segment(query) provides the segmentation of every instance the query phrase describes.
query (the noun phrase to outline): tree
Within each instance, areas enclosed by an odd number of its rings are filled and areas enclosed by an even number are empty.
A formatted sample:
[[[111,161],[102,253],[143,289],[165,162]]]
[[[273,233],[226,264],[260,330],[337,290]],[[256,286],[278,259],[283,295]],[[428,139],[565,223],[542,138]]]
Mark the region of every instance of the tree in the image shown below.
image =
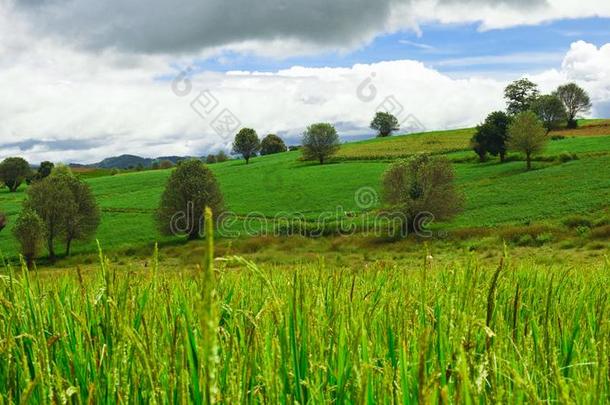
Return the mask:
[[[223,212],[223,198],[218,184],[211,170],[199,160],[188,160],[179,163],[176,170],[172,173],[167,182],[156,217],[158,228],[164,235],[173,235],[186,234],[190,241],[198,238],[203,225],[205,207],[212,208],[215,218]]]
[[[318,160],[321,164],[339,150],[340,142],[336,129],[330,123],[317,123],[308,127],[304,134],[302,142],[303,146],[302,148],[303,158],[306,160]]]
[[[262,140],[261,145],[261,155],[267,155],[285,152],[288,150],[283,140],[278,136],[274,134],[269,134]]]
[[[511,119],[507,114],[501,111],[491,112],[482,124],[478,126],[476,132],[471,141],[473,148],[478,155],[481,161],[484,161],[487,152],[494,156],[500,156],[500,161],[504,162],[507,150],[506,145],[506,141],[508,137],[508,129]]]
[[[217,162],[217,160],[216,156],[212,154],[208,154],[206,158],[206,163],[209,164],[213,164]]]
[[[242,128],[236,136],[233,145],[233,152],[237,154],[241,154],[245,160],[248,165],[250,158],[256,156],[260,149],[261,145],[256,131],[250,128]]]
[[[8,157],[0,165],[0,181],[8,188],[10,192],[16,192],[19,187],[31,174],[31,169],[27,161],[19,157]]]
[[[532,105],[532,111],[535,112],[538,117],[542,122],[547,131],[547,133],[553,130],[560,128],[567,118],[567,112],[565,107],[561,100],[554,94],[552,95],[542,95],[535,100]]]
[[[229,158],[225,152],[221,150],[216,156],[216,159],[217,163],[225,162],[225,161],[229,160]]]
[[[505,88],[505,99],[507,100],[508,112],[511,115],[516,115],[522,112],[529,110],[533,101],[536,99],[539,93],[537,85],[526,78],[523,78],[512,83]]]
[[[393,131],[397,131],[399,128],[399,123],[397,118],[393,115],[389,113],[385,112],[377,112],[373,120],[370,125],[371,129],[378,130],[378,137],[386,137],[390,135]]]
[[[73,213],[66,218],[65,229],[63,233],[66,250],[66,256],[70,256],[72,243],[75,240],[82,241],[86,241],[94,236],[101,221],[100,209],[88,184],[74,176],[72,176],[64,180],[68,183],[71,190],[75,209]]]
[[[547,132],[542,123],[534,113],[530,111],[525,111],[516,116],[509,128],[509,132],[508,145],[510,150],[522,152],[526,155],[527,169],[531,170],[531,160],[532,156],[542,151],[548,140]]]
[[[27,190],[28,197],[25,203],[25,207],[36,212],[43,222],[45,227],[46,241],[47,248],[51,262],[56,259],[55,243],[61,236],[65,236],[66,230],[66,225],[69,217],[77,215],[78,207],[76,202],[72,194],[72,190],[65,174],[56,168],[50,176],[40,181],[34,182]]]
[[[42,180],[50,175],[54,167],[53,163],[49,161],[43,161],[39,166],[36,172],[31,174],[26,181],[28,185],[29,184],[34,181]]]
[[[21,249],[21,253],[26,262],[28,269],[33,269],[34,260],[39,255],[41,247],[43,243],[45,230],[44,223],[40,217],[32,209],[24,208],[19,215],[16,221],[13,229],[13,233],[19,244]]]
[[[463,204],[463,196],[458,192],[454,182],[455,175],[450,162],[445,157],[433,157],[425,154],[415,156],[408,160],[401,160],[391,165],[383,175],[383,198],[386,205],[395,212],[401,213],[403,231],[403,235],[413,232],[420,232],[422,224],[417,222],[422,214],[430,216],[438,220],[450,219],[462,210]]]
[[[574,83],[569,83],[558,88],[555,94],[563,103],[567,112],[568,124],[568,128],[577,128],[577,123],[576,118],[579,113],[585,113],[589,112],[592,106],[590,98],[586,91]]]

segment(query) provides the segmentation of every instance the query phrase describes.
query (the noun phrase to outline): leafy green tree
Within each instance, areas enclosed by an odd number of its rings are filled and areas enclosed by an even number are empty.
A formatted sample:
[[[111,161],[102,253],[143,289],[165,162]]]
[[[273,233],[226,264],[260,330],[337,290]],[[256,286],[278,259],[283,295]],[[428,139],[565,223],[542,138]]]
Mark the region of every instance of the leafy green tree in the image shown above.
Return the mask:
[[[423,154],[417,155],[410,159],[397,161],[388,168],[384,174],[382,187],[384,203],[394,212],[401,213],[403,232],[403,236],[411,232],[422,232],[420,220],[422,215],[439,220],[450,219],[462,210],[463,204],[463,197],[455,185],[455,175],[450,162],[445,157],[435,157]]]
[[[522,152],[526,155],[527,169],[531,170],[531,160],[532,156],[543,151],[548,141],[548,135],[545,128],[534,112],[530,111],[526,111],[517,115],[509,127],[509,131],[508,146],[510,150]]]
[[[49,176],[54,168],[54,164],[52,162],[48,161],[43,161],[39,166],[36,172],[31,174],[27,180],[26,179],[27,184],[31,184],[32,181],[36,181],[41,180]]]
[[[222,194],[219,186],[211,170],[200,160],[187,160],[179,163],[176,169],[171,175],[167,182],[156,217],[158,228],[164,235],[175,235],[186,234],[189,240],[197,239],[203,229],[204,213],[205,207],[211,208],[215,217],[223,213],[224,207]]]
[[[237,154],[241,154],[245,160],[248,165],[250,158],[256,156],[260,150],[261,146],[260,141],[256,132],[256,131],[250,128],[242,128],[236,136],[233,145],[233,152]]]
[[[274,134],[269,134],[262,140],[261,145],[261,155],[267,155],[285,152],[288,150],[283,140],[278,136]]]
[[[28,163],[25,159],[18,157],[9,157],[0,163],[0,181],[8,188],[10,192],[16,192],[19,187],[31,174],[31,169]]]
[[[217,159],[215,155],[213,154],[208,154],[206,158],[206,163],[208,164],[212,164],[217,163]]]
[[[482,124],[478,126],[476,132],[471,141],[471,145],[482,161],[484,160],[486,152],[494,156],[500,156],[500,161],[504,163],[507,150],[506,143],[508,136],[508,129],[511,119],[507,114],[501,111],[491,112]]]
[[[378,131],[378,137],[386,137],[392,134],[392,132],[399,130],[399,123],[397,118],[393,115],[389,113],[385,112],[377,112],[375,116],[370,125],[371,129]]]
[[[72,241],[86,241],[91,239],[95,234],[99,226],[101,219],[100,210],[89,185],[75,176],[71,176],[66,179],[72,192],[71,198],[73,199],[75,209],[71,216],[66,217],[65,230],[63,233],[66,250],[66,256],[70,256]]]
[[[589,112],[592,106],[590,98],[586,91],[574,83],[569,83],[558,88],[555,94],[563,103],[567,112],[568,124],[568,128],[577,128],[577,123],[576,118],[578,114]]]
[[[516,115],[522,112],[530,110],[532,102],[537,98],[539,93],[537,85],[526,78],[523,78],[512,83],[505,88],[505,98],[507,101],[507,107],[509,115]]]
[[[305,132],[302,141],[302,152],[304,160],[318,160],[322,164],[339,150],[340,146],[340,141],[336,129],[330,123],[318,123],[309,126]]]
[[[55,244],[57,240],[66,235],[66,231],[68,220],[71,216],[76,216],[78,211],[78,205],[73,196],[68,175],[64,174],[63,169],[56,167],[51,175],[40,181],[34,182],[27,190],[27,199],[24,204],[26,208],[36,212],[44,223],[46,239],[46,244],[50,260],[54,261],[56,257]]]
[[[553,94],[554,95],[543,95],[537,98],[532,104],[532,111],[535,112],[538,117],[542,122],[547,131],[547,133],[553,130],[560,128],[567,119],[567,112],[564,105],[557,95]]]
[[[32,209],[24,208],[19,215],[16,221],[13,229],[13,233],[20,246],[22,255],[26,262],[28,269],[33,269],[34,261],[39,254],[45,237],[45,229],[44,222]]]

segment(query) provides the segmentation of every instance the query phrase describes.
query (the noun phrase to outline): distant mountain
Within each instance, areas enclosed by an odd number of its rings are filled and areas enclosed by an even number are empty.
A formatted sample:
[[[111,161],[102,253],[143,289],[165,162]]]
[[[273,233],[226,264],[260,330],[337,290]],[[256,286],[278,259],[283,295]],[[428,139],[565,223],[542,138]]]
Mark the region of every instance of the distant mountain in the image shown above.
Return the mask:
[[[178,156],[166,156],[155,158],[144,158],[139,156],[126,154],[119,156],[106,158],[100,162],[87,165],[82,165],[77,163],[73,163],[69,166],[76,167],[87,167],[109,169],[125,169],[136,168],[140,166],[146,168],[150,168],[156,162],[167,160],[175,164],[183,160],[191,158],[192,157]]]

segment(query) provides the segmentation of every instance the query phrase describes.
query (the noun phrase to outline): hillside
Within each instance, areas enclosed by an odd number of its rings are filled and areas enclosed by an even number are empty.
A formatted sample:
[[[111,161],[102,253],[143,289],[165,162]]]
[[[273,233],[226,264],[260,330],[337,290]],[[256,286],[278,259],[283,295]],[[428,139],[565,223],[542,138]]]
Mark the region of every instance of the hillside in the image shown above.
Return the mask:
[[[470,136],[472,129],[437,132],[370,140],[344,145],[337,161],[323,166],[299,160],[299,151],[255,158],[248,166],[242,161],[232,161],[211,165],[220,183],[228,209],[237,215],[235,221],[225,229],[227,235],[243,229],[244,220],[252,230],[260,229],[261,217],[271,218],[277,215],[301,215],[310,221],[328,212],[335,217],[353,211],[356,215],[380,207],[378,197],[370,204],[357,204],[356,198],[362,189],[379,194],[380,177],[392,159],[418,152],[443,153],[454,162],[458,182],[466,197],[466,210],[450,223],[435,225],[447,230],[488,227],[544,221],[559,224],[566,215],[601,212],[610,202],[610,127],[598,122],[593,126],[584,127],[576,131],[562,131],[563,139],[551,141],[543,155],[538,158],[532,172],[526,172],[518,155],[509,155],[509,162],[502,164],[494,160],[482,164],[477,162],[473,153],[464,147],[464,143]],[[87,178],[103,211],[103,219],[97,237],[106,248],[125,248],[143,244],[150,245],[154,240],[168,241],[172,238],[162,238],[155,229],[153,216],[170,170],[157,170]],[[25,194],[23,186],[19,193],[9,194],[6,189],[0,190],[0,208],[13,218],[18,212]],[[0,249],[6,255],[14,257],[16,250],[9,228],[0,233]],[[559,156],[564,152],[576,153],[578,159],[562,162]],[[94,242],[76,246],[76,251],[94,251]]]

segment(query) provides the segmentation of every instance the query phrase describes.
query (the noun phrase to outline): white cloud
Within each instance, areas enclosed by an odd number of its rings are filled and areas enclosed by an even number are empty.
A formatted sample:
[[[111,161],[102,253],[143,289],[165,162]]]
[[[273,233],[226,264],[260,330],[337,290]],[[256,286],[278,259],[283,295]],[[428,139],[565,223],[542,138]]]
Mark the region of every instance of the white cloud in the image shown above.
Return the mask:
[[[210,117],[203,119],[191,109],[190,102],[201,90],[209,89],[220,102],[220,108],[227,108],[234,112],[244,125],[253,127],[261,134],[275,131],[295,138],[310,122],[325,121],[338,123],[343,135],[368,132],[368,124],[378,105],[388,96],[394,96],[404,106],[405,114],[413,114],[429,129],[452,128],[476,124],[491,110],[503,108],[502,92],[507,80],[479,77],[452,78],[416,61],[395,61],[341,68],[318,68],[296,67],[275,72],[198,73],[192,80],[193,92],[184,98],[175,95],[167,78],[179,73],[170,67],[176,63],[176,57],[160,53],[146,54],[105,47],[95,52],[86,52],[59,36],[42,37],[30,23],[0,0],[0,157],[22,155],[34,162],[43,160],[93,162],[108,156],[126,153],[148,156],[201,154],[230,145],[230,140],[219,137],[210,126]],[[534,77],[546,92],[568,80],[575,80],[592,94],[598,113],[610,103],[610,45],[599,48],[583,42],[575,42],[567,54],[560,69],[545,72]],[[357,96],[358,86],[369,77],[377,93],[374,100],[366,102]],[[237,43],[234,47],[241,52],[254,52],[267,43],[254,35],[251,41]],[[399,17],[393,8],[384,26],[397,23]],[[433,3],[433,7],[457,7],[452,0]],[[219,48],[215,45],[204,52],[216,52]],[[555,7],[557,2],[549,1],[550,7]],[[107,7],[117,6],[113,1]]]

